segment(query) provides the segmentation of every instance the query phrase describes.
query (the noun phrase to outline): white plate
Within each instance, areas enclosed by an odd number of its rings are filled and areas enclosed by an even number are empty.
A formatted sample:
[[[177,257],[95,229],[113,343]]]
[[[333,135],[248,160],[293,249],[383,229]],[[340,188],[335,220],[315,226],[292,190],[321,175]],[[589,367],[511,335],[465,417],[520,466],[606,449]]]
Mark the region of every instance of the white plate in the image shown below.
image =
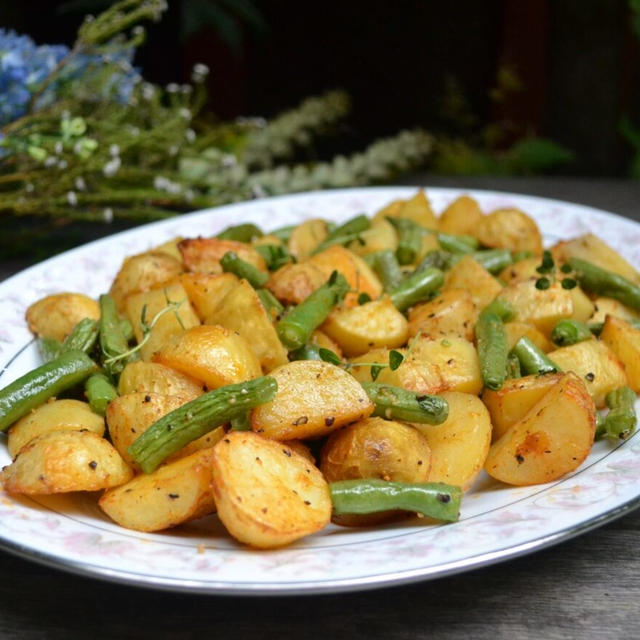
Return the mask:
[[[482,476],[463,501],[460,522],[448,525],[422,525],[419,520],[363,530],[333,526],[282,551],[251,551],[232,542],[213,515],[178,530],[157,534],[143,534],[119,528],[105,518],[90,498],[74,495],[16,499],[0,493],[0,546],[28,558],[78,573],[141,586],[217,594],[301,594],[357,590],[436,577],[503,560],[564,540],[619,516],[640,503],[640,436],[616,446],[600,441],[577,472],[553,484],[524,488],[509,488]],[[26,307],[39,297],[66,289],[96,295],[107,290],[123,258],[177,236],[212,235],[230,224],[253,221],[267,230],[316,215],[339,221],[362,212],[372,213],[393,199],[413,195],[413,188],[367,188],[295,195],[221,207],[142,227],[75,249],[29,269],[0,284],[0,387],[37,365],[39,357],[23,318]],[[640,265],[640,225],[615,215],[559,201],[501,193],[472,191],[484,211],[515,205],[534,217],[547,237],[569,237],[592,230],[636,265]],[[437,213],[461,192],[434,188],[427,191]],[[0,466],[10,462],[5,447],[0,445]]]

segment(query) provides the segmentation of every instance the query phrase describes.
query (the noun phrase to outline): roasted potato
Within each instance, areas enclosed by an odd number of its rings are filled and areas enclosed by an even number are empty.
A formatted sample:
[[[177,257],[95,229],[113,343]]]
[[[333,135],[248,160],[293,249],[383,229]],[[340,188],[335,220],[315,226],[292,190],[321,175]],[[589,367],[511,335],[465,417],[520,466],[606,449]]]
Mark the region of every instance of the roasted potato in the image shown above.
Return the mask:
[[[440,338],[448,336],[455,336],[471,340],[474,336],[474,326],[477,319],[478,311],[468,290],[456,289],[452,288],[444,291],[431,301],[416,305],[409,310],[409,336],[413,337],[419,333],[434,338]]]
[[[516,208],[505,208],[496,210],[482,217],[475,226],[473,233],[484,246],[492,248],[506,248],[516,251],[530,251],[537,255],[542,254],[542,237],[535,221],[528,215]]]
[[[325,239],[328,234],[328,230],[326,221],[319,219],[309,219],[296,226],[292,232],[288,242],[288,249],[291,254],[300,261],[308,258],[316,247]]]
[[[447,291],[453,289],[463,289],[468,290],[477,309],[481,310],[499,294],[503,288],[501,284],[480,264],[470,256],[464,256],[446,273],[445,284],[442,290]]]
[[[118,394],[123,395],[137,393],[153,393],[167,395],[182,396],[192,399],[204,393],[204,385],[193,378],[163,364],[152,362],[136,361],[126,365],[120,376],[118,386]]]
[[[467,195],[464,195],[457,198],[447,206],[438,219],[438,227],[440,231],[452,234],[473,235],[474,230],[482,219],[483,215],[478,203],[475,199]]]
[[[90,318],[96,320],[100,317],[100,306],[95,300],[83,294],[66,292],[47,296],[30,305],[26,312],[26,320],[31,332],[41,337],[49,337],[61,341],[68,335],[76,324],[85,318]]]
[[[213,313],[227,293],[239,285],[240,279],[233,274],[229,273],[216,274],[190,273],[185,273],[180,276],[180,281],[186,291],[188,298],[200,320],[204,322],[206,318]]]
[[[219,260],[229,251],[236,253],[239,257],[262,271],[266,271],[266,265],[261,255],[252,247],[246,243],[216,238],[200,238],[185,239],[178,243],[178,248],[182,255],[184,265],[188,271],[200,273],[222,273],[222,268]]]
[[[619,361],[623,364],[628,386],[636,393],[640,393],[640,330],[633,327],[625,321],[613,316],[607,316],[600,338],[603,343],[613,352]]]

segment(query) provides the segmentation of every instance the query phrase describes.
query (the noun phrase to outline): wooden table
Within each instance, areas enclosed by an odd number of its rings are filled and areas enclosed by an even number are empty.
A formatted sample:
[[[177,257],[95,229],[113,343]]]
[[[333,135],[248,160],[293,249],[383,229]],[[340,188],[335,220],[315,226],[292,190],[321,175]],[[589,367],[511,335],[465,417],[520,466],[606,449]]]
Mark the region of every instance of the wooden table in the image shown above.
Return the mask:
[[[605,526],[564,543],[515,560],[447,578],[405,586],[358,593],[301,597],[219,597],[165,593],[123,586],[71,575],[0,552],[0,639],[59,638],[209,638],[270,640],[295,638],[408,640],[418,638],[520,639],[561,638],[640,638],[640,511],[635,511]],[[406,183],[496,189],[553,197],[604,208],[640,221],[640,184],[627,181],[576,179],[510,179],[480,178],[445,179],[437,177],[414,176]],[[9,275],[18,265],[0,264],[0,278]]]

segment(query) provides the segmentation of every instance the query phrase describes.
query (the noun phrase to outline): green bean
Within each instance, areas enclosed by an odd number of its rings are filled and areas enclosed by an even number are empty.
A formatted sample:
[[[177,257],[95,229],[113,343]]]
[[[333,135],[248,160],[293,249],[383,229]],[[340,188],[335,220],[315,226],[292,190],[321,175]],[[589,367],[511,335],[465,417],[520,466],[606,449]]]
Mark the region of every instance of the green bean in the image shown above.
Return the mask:
[[[456,235],[439,232],[436,235],[441,248],[446,251],[455,254],[470,254],[477,250],[479,246],[479,242],[475,237],[468,235]]]
[[[560,367],[556,364],[538,347],[527,336],[522,336],[511,351],[517,356],[521,366],[522,372],[526,375],[538,375],[562,371]]]
[[[220,260],[220,264],[224,272],[232,273],[238,277],[246,280],[255,288],[263,287],[267,282],[269,278],[268,274],[260,270],[253,265],[243,260],[233,251],[229,251],[223,255]]]
[[[120,327],[122,334],[124,338],[127,343],[134,339],[135,335],[133,327],[131,323],[128,319],[120,317]]]
[[[255,225],[251,223],[242,224],[228,227],[216,236],[218,239],[231,240],[249,243],[255,238],[260,238],[265,234]]]
[[[427,232],[411,219],[403,218],[387,217],[387,220],[395,227],[398,237],[398,245],[396,251],[396,256],[400,265],[406,265],[414,263],[420,252],[422,247],[422,237]]]
[[[462,492],[460,488],[440,483],[412,483],[390,482],[378,479],[340,480],[329,484],[334,514],[365,514],[398,509],[417,513],[443,521],[458,521]]]
[[[593,334],[586,324],[575,320],[566,318],[557,322],[551,333],[551,339],[553,343],[559,346],[569,346],[585,340],[591,339]]]
[[[419,394],[400,387],[365,381],[361,383],[365,391],[375,406],[373,415],[387,418],[419,423],[440,424],[447,419],[449,410],[448,404],[444,398],[434,395]]]
[[[398,287],[404,277],[397,260],[395,253],[391,249],[377,251],[375,255],[374,269],[381,281],[386,292],[392,291]]]
[[[314,343],[307,343],[289,354],[292,360],[322,360],[319,351],[320,347]]]
[[[298,349],[307,343],[313,331],[327,318],[333,307],[341,301],[349,290],[349,285],[343,275],[334,271],[326,284],[314,291],[304,300],[278,321],[276,328],[279,337],[284,346],[291,350]]]
[[[513,263],[511,252],[506,249],[491,249],[489,250],[478,251],[471,254],[472,257],[488,271],[494,275],[499,273],[505,268]]]
[[[622,276],[599,267],[587,261],[577,258],[570,258],[567,263],[575,273],[575,277],[582,288],[589,292],[616,299],[632,309],[640,310],[640,287]]]
[[[261,244],[254,247],[257,252],[261,255],[265,262],[269,271],[274,271],[294,260],[294,259],[284,246],[272,244]]]
[[[43,403],[50,398],[57,395],[81,382],[97,369],[97,365],[82,351],[65,351],[55,359],[42,365],[22,376],[4,388],[0,392],[0,431],[4,431],[14,422],[34,408]]]
[[[110,379],[103,373],[99,372],[90,376],[85,382],[85,394],[93,411],[104,417],[106,411],[107,405],[118,396],[117,390]]]
[[[637,418],[634,405],[636,400],[636,395],[628,386],[623,386],[609,392],[606,396],[605,401],[610,413],[600,420],[596,430],[596,439],[606,437],[613,439],[627,439],[633,432],[637,423]]]
[[[242,415],[254,407],[272,400],[277,390],[277,381],[271,377],[265,376],[244,382],[225,386],[206,393],[170,412],[154,423],[129,446],[128,452],[145,473],[150,473],[166,458],[191,442],[211,431],[216,427]]]
[[[267,289],[261,288],[255,290],[271,320],[275,320],[278,319],[284,310],[283,306],[275,296]]]
[[[109,294],[102,294],[99,299],[101,314],[99,325],[99,338],[101,351],[105,360],[112,358],[119,358],[129,351],[128,343],[124,336],[114,300]],[[120,373],[126,364],[126,359],[122,358],[115,361],[105,367],[111,375],[116,375]]]
[[[98,337],[99,329],[98,322],[89,318],[85,318],[74,326],[72,330],[63,342],[63,348],[70,350],[79,350],[88,353],[94,346]]]
[[[508,302],[500,298],[496,298],[484,308],[482,312],[493,313],[499,317],[504,322],[512,321],[516,316],[515,308]]]
[[[533,252],[529,250],[521,250],[519,251],[515,251],[511,253],[512,262],[515,263],[525,259],[533,257]]]
[[[506,369],[509,350],[507,336],[503,321],[498,314],[484,310],[480,315],[475,326],[475,331],[479,363],[484,386],[492,390],[499,390],[503,385],[506,378]]]
[[[284,226],[276,229],[270,232],[269,235],[273,235],[283,242],[287,243],[297,225],[287,225],[289,226]]]
[[[249,431],[252,429],[251,420],[251,411],[246,411],[230,420],[230,429],[234,431]]]
[[[424,257],[419,264],[416,270],[420,270],[433,267],[437,268],[444,271],[450,269],[460,256],[455,256],[447,251],[439,250],[430,250]]]
[[[38,339],[38,349],[43,361],[48,362],[58,357],[63,351],[63,346],[61,342],[51,337],[43,337]]]
[[[361,214],[332,229],[324,240],[313,250],[312,254],[316,254],[326,249],[331,246],[338,245],[345,245],[357,239],[358,235],[371,227],[371,220],[365,214]]]
[[[399,311],[404,311],[415,304],[427,298],[444,284],[444,275],[439,269],[433,268],[429,268],[415,271],[401,282],[400,285],[390,292],[390,299]]]
[[[507,357],[506,372],[506,377],[509,379],[517,379],[522,377],[520,362],[516,355],[511,352]]]

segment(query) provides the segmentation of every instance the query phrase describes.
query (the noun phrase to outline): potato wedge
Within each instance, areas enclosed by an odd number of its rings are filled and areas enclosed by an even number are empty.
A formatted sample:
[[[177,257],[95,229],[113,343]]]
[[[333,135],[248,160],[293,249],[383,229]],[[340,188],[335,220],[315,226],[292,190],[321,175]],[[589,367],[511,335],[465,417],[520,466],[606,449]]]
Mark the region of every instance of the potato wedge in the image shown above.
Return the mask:
[[[320,471],[305,458],[285,444],[265,439],[251,432],[233,432],[228,434],[214,447],[212,467],[213,480],[212,487],[219,517],[232,536],[244,543],[257,548],[274,548],[283,546],[322,529],[329,523],[332,507],[328,485]]]
[[[240,279],[232,273],[213,274],[191,273],[186,273],[181,275],[180,280],[187,294],[188,298],[201,321],[204,321],[217,307],[226,294],[239,284]]]
[[[628,386],[636,393],[640,393],[640,329],[636,329],[622,319],[611,316],[607,316],[600,338],[604,344],[608,346],[624,367]]]
[[[262,271],[267,270],[264,260],[260,254],[251,246],[243,242],[214,238],[207,238],[198,237],[183,240],[177,244],[182,256],[184,265],[188,271],[200,273],[222,273],[220,261],[224,254],[230,251],[235,252],[239,257]]]
[[[118,384],[118,391],[120,395],[135,393],[153,393],[174,396],[184,396],[191,400],[205,392],[202,384],[193,378],[163,364],[152,362],[136,361],[126,365],[120,376]]]
[[[541,264],[541,258],[537,256],[520,260],[508,266],[499,273],[499,279],[508,284],[540,278],[540,273],[536,270]]]
[[[385,219],[373,220],[370,228],[360,233],[357,240],[350,243],[347,247],[349,250],[358,255],[363,256],[379,251],[387,249],[395,251],[398,243],[397,233],[392,224]]]
[[[481,470],[490,447],[491,437],[491,424],[488,411],[480,399],[474,395],[453,391],[449,391],[441,394],[449,403],[449,415],[446,421],[439,425],[413,424],[426,438],[432,453],[429,482],[442,482],[458,486],[465,490],[469,488],[477,475]]]
[[[524,417],[509,428],[491,447],[484,466],[487,473],[498,480],[513,485],[530,485],[551,482],[578,468],[587,456],[593,443],[596,423],[595,406],[585,385],[574,373],[566,373],[558,384],[554,385],[529,411]]]
[[[604,322],[609,314],[625,321],[636,320],[640,318],[640,314],[636,311],[624,305],[615,299],[604,297],[597,297],[594,301],[594,309],[593,314],[589,317],[588,321],[593,323]]]
[[[462,289],[448,289],[431,301],[414,306],[409,312],[409,334],[412,338],[419,333],[423,335],[435,338],[441,338],[447,336],[455,336],[471,340],[474,336],[474,326],[477,319],[478,312],[469,291]]]
[[[209,390],[259,377],[262,373],[259,361],[247,341],[235,332],[218,325],[202,325],[190,329],[174,336],[162,345],[154,356],[154,361],[173,368],[202,382]]]
[[[492,248],[507,248],[514,251],[530,251],[537,255],[542,254],[542,237],[536,222],[528,215],[516,208],[505,208],[496,210],[488,214],[478,221],[473,233],[484,246]]]
[[[321,219],[309,219],[296,226],[292,232],[288,242],[288,250],[297,260],[301,261],[307,259],[315,248],[325,239],[328,233],[327,222]]]
[[[93,412],[88,403],[71,399],[51,400],[36,408],[16,422],[9,430],[7,443],[10,456],[14,458],[21,448],[35,437],[51,431],[66,430],[88,430],[100,436],[104,436],[105,422],[101,416]]]
[[[504,324],[507,336],[508,345],[510,350],[512,349],[521,337],[526,336],[543,351],[546,353],[554,349],[555,346],[548,337],[544,335],[541,331],[531,324],[524,322],[513,321]]]
[[[211,490],[213,447],[209,447],[181,459],[162,466],[151,473],[139,475],[125,484],[106,491],[98,502],[101,509],[120,526],[134,530],[147,532],[160,531],[203,516],[215,512],[215,501]]]
[[[481,220],[483,216],[482,212],[478,203],[475,199],[467,195],[462,195],[449,204],[441,214],[438,220],[438,227],[440,231],[452,234],[473,235],[474,230]]]
[[[49,337],[61,341],[70,333],[74,326],[84,318],[99,319],[100,315],[99,303],[85,294],[65,292],[44,297],[29,306],[26,312],[26,320],[31,332],[40,337]]]
[[[498,295],[503,289],[502,285],[486,269],[470,256],[465,256],[454,265],[447,273],[443,290],[446,291],[453,289],[463,289],[470,292],[473,302],[478,310],[482,309]]]
[[[124,484],[133,476],[133,472],[110,443],[99,435],[90,431],[76,431],[62,430],[45,433],[33,439],[22,448],[14,461],[2,470],[1,480],[4,490],[11,494],[41,495],[77,491],[95,491]]]
[[[406,201],[396,201],[377,214],[373,219],[378,219],[388,217],[396,217],[407,218],[412,220],[421,226],[428,229],[437,229],[438,225],[438,221],[424,190],[420,189],[416,194]]]
[[[367,417],[372,413],[374,406],[361,386],[351,375],[342,369],[325,361],[295,361],[273,370],[270,374],[277,380],[278,389],[274,400],[255,408],[251,416],[252,430],[268,438],[283,440],[323,436],[344,425]]]
[[[266,287],[284,304],[299,304],[314,291],[325,283],[328,279],[323,270],[309,262],[286,264],[271,274]]]

